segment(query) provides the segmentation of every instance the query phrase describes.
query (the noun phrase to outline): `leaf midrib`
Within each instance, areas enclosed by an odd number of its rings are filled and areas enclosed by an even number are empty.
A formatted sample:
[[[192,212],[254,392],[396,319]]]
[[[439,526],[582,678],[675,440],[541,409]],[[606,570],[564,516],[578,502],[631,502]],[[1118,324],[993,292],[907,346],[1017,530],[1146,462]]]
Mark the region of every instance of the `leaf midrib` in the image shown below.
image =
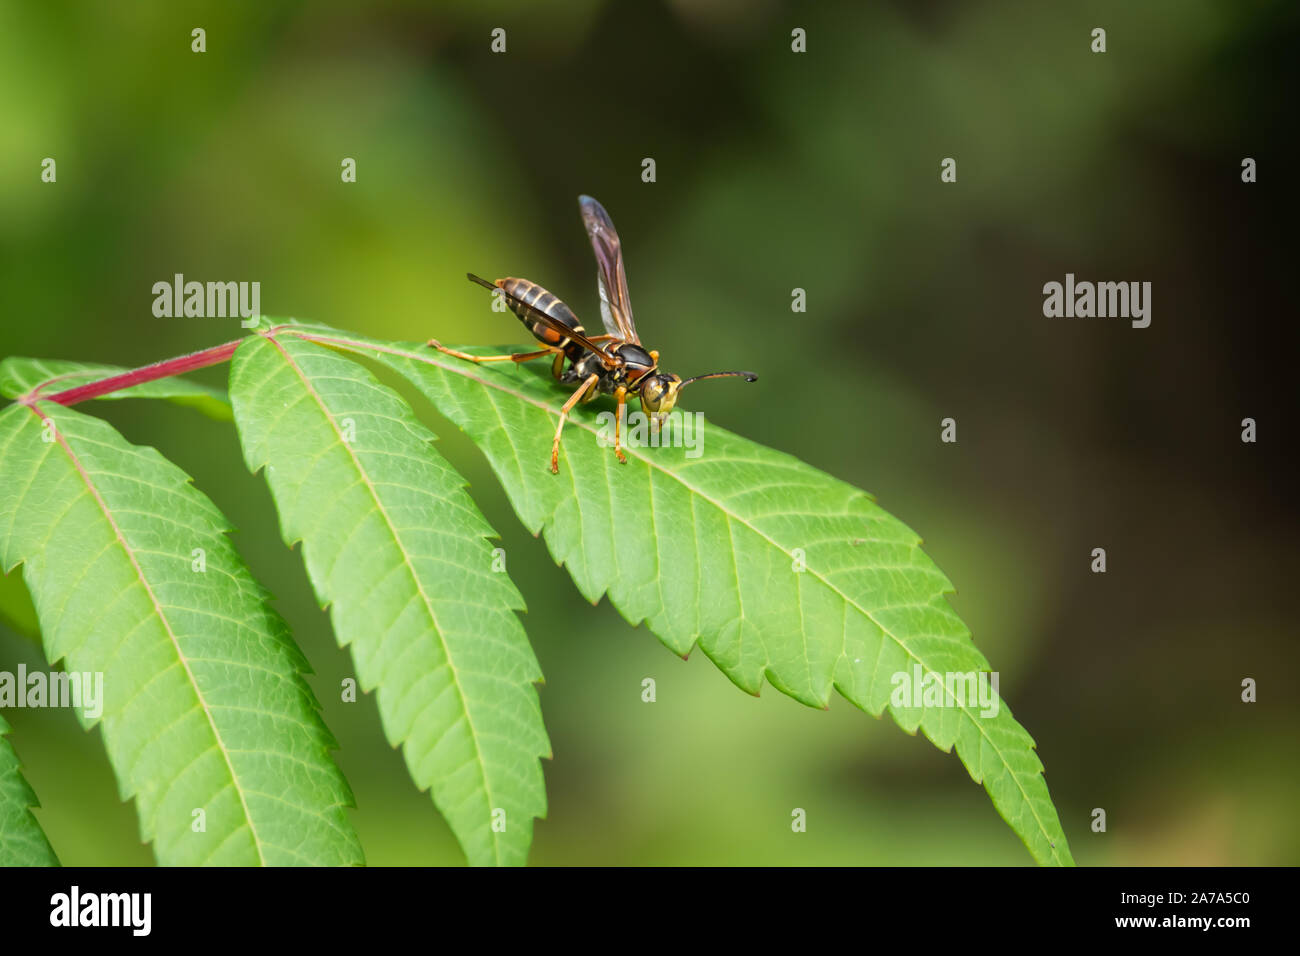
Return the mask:
[[[558,412],[542,401],[507,386],[503,383],[490,381],[461,368],[437,361],[430,356],[331,335],[321,335],[308,330],[289,327],[285,331],[309,340],[338,345],[349,349],[390,354],[412,361],[427,364],[477,382],[485,387],[495,389],[543,410],[549,415],[558,416]],[[948,697],[998,756],[1008,775],[1014,782],[1052,852],[1053,858],[1060,862],[1060,855],[1035,806],[1002,749],[984,729],[968,707],[954,695],[945,682],[941,682]],[[788,557],[790,552],[744,518],[734,514],[722,504],[684,479],[681,475],[665,468],[651,459],[639,448],[628,448],[638,460],[676,481],[692,494],[716,507],[726,518],[738,521]],[[938,675],[869,610],[864,608],[816,570],[809,568],[815,577],[871,621],[928,674]],[[597,430],[587,423],[571,416],[568,421],[595,435]],[[843,694],[843,688],[832,679],[832,684]],[[504,427],[505,423],[497,411],[498,422]],[[846,657],[842,642],[840,658]],[[925,606],[910,604],[904,606]]]

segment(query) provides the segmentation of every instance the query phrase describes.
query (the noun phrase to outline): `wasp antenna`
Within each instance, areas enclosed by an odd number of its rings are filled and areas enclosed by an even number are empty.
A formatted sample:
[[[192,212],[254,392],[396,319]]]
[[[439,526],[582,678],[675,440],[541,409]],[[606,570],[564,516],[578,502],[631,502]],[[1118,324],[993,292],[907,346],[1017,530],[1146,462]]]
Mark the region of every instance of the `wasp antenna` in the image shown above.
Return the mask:
[[[693,377],[684,381],[678,386],[678,390],[693,382],[706,379],[725,377],[742,377],[748,382],[753,382],[757,381],[757,374],[747,371],[738,371],[723,371],[711,373]]]
[[[472,273],[467,273],[467,278],[471,281],[476,283],[490,290],[496,291],[499,288],[495,284],[483,278]]]

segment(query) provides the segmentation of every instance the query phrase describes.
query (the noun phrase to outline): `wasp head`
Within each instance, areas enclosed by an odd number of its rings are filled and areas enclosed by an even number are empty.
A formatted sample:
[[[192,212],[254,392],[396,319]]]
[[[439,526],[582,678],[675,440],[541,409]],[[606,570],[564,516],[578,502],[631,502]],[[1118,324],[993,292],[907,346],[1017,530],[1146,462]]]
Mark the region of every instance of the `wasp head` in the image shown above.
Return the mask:
[[[655,427],[659,427],[673,409],[682,380],[677,375],[669,373],[656,373],[645,378],[640,389],[640,397],[643,410],[652,416]]]

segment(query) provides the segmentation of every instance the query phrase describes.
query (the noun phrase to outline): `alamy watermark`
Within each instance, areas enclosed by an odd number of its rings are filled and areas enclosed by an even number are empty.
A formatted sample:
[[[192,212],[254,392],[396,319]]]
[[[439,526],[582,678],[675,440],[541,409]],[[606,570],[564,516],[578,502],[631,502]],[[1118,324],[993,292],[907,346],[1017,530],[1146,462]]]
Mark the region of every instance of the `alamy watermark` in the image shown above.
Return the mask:
[[[689,459],[702,457],[703,452],[704,416],[702,412],[681,412],[670,415],[656,428],[651,416],[637,409],[627,414],[621,442],[624,447],[685,447],[685,457]],[[616,412],[602,411],[596,416],[600,427],[598,442],[603,448],[615,446]]]
[[[131,929],[134,936],[148,936],[151,931],[151,911],[152,895],[148,892],[95,893],[81,891],[80,886],[73,884],[67,893],[56,893],[50,897],[51,910],[49,921],[52,927],[121,927]]]
[[[1043,286],[1043,316],[1049,317],[1108,317],[1129,318],[1133,328],[1147,328],[1151,322],[1151,303],[1152,285],[1151,281],[1107,282],[1075,281],[1074,274],[1067,272],[1064,283],[1051,281]]]
[[[260,310],[260,281],[201,282],[185,280],[183,274],[177,273],[171,281],[158,281],[151,287],[154,295],[153,314],[157,317],[205,317],[214,318],[241,317],[241,327],[250,328],[256,325]]]
[[[899,671],[892,674],[891,683],[894,688],[889,699],[892,706],[903,708],[926,707],[946,707],[979,708],[980,717],[993,718],[999,713],[1000,699],[998,694],[999,672],[944,672],[923,671],[919,664],[914,664],[911,672]]]
[[[25,665],[20,663],[16,672],[0,671],[0,708],[79,707],[86,718],[99,719],[103,710],[103,672],[59,672],[27,671]]]

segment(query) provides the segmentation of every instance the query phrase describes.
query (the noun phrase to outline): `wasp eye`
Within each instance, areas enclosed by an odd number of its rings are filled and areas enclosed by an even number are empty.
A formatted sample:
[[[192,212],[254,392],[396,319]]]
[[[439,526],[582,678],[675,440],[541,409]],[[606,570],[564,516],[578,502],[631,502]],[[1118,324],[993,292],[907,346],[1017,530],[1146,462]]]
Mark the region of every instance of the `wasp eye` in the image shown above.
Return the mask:
[[[646,381],[641,391],[642,404],[648,412],[658,412],[665,390],[664,385],[659,376],[654,376]]]

